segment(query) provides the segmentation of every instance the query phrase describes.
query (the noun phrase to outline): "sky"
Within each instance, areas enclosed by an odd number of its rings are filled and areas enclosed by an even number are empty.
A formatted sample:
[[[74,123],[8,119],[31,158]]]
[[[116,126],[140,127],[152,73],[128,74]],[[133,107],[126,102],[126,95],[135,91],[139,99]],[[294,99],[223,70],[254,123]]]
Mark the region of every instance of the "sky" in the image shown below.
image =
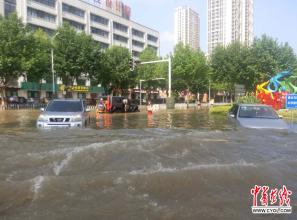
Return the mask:
[[[175,8],[182,6],[189,6],[200,14],[200,46],[203,51],[207,53],[207,0],[123,0],[123,2],[131,7],[132,11],[131,20],[156,30],[160,32],[160,54],[164,56],[171,52],[174,46],[174,16]],[[288,42],[297,54],[297,0],[254,0],[254,35],[259,38],[261,35],[266,34],[274,38],[283,43]]]

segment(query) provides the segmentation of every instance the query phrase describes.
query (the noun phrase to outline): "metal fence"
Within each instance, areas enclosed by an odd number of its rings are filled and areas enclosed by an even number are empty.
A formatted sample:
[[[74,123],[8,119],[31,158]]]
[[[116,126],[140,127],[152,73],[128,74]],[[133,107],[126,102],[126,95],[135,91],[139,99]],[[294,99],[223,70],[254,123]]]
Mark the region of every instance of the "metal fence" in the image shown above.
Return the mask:
[[[31,104],[8,104],[3,106],[2,104],[1,109],[4,110],[13,110],[30,109],[38,109],[46,107],[46,104],[38,103],[31,103],[33,104],[29,103]]]
[[[32,103],[28,104],[8,104],[4,106],[0,105],[0,110],[18,110],[35,109],[46,108],[47,104],[39,103]],[[93,110],[97,107],[94,105],[88,105],[87,107],[92,110]]]

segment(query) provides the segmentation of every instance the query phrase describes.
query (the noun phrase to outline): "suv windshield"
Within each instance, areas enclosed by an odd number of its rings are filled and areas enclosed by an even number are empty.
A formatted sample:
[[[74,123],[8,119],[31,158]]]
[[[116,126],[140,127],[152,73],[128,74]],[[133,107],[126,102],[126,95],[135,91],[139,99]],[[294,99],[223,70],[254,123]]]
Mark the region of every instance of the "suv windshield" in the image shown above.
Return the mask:
[[[51,102],[50,102],[46,110],[46,111],[55,112],[81,112],[82,110],[82,103],[79,101],[53,101]]]
[[[266,118],[275,119],[279,118],[277,114],[271,108],[264,106],[242,106],[240,107],[239,116],[241,118]]]

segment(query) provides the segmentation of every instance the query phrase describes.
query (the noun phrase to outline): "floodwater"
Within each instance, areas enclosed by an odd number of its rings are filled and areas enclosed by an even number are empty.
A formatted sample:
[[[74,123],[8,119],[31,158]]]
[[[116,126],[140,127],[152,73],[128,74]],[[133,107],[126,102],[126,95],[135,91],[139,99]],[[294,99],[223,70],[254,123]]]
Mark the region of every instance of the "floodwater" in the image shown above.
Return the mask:
[[[68,220],[77,219],[122,220],[182,220],[217,219],[297,219],[297,137],[295,132],[261,131],[239,129],[228,123],[224,115],[209,115],[207,110],[177,110],[156,112],[152,115],[141,113],[102,115],[96,119],[93,115],[91,124],[88,128],[75,130],[63,129],[42,131],[34,128],[39,111],[0,111],[0,219]],[[279,189],[284,185],[292,192],[291,198],[292,214],[282,215],[255,215],[251,213],[252,197],[249,191],[256,185]]]

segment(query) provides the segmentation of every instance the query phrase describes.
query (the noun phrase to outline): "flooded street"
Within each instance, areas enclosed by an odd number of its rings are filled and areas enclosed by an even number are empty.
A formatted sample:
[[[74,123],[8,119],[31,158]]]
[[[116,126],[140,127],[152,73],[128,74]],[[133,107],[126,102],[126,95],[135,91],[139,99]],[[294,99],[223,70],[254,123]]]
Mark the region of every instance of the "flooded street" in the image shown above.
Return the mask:
[[[265,131],[239,129],[228,123],[225,115],[209,115],[207,110],[176,110],[172,111],[161,111],[149,116],[145,113],[117,114],[105,114],[97,118],[93,115],[90,126],[85,129],[73,129],[41,130],[34,128],[39,111],[0,111],[0,219],[68,220],[73,219],[128,220],[182,220],[217,219],[297,219],[297,137],[295,132]],[[255,215],[251,213],[252,197],[250,190],[256,185],[280,189],[284,185],[294,193],[290,196],[293,213],[288,215]]]

